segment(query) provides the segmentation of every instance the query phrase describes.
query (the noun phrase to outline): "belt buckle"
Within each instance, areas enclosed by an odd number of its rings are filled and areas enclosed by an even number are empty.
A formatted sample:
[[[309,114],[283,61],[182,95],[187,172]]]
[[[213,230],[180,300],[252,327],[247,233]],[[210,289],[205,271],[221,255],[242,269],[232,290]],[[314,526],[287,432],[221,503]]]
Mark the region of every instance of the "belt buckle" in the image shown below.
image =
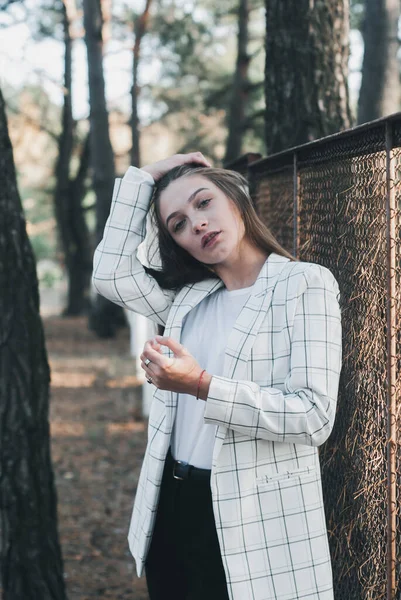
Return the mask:
[[[173,469],[173,478],[177,480],[184,480],[185,478],[186,477],[181,477],[175,474],[176,466],[178,465],[182,465],[183,467],[187,467],[187,469],[185,471],[185,475],[187,475],[189,471],[189,464],[183,461],[176,460]]]

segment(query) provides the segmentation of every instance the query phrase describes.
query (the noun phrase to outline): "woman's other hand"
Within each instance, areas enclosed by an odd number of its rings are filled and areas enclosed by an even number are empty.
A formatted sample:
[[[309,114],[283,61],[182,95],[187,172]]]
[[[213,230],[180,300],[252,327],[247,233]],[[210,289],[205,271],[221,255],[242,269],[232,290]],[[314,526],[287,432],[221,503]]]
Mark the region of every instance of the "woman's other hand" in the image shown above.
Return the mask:
[[[159,389],[182,393],[190,394],[196,396],[200,376],[203,371],[195,359],[184,346],[169,337],[157,336],[155,338],[146,342],[141,357],[141,366],[145,371],[147,378],[151,378],[153,384]],[[169,357],[163,354],[161,348],[162,345],[168,347],[173,353],[175,357]],[[145,364],[146,359],[150,360],[150,363]]]
[[[142,169],[150,174],[156,182],[170,170],[175,167],[194,162],[199,164],[201,166],[211,167],[212,166],[205,158],[201,152],[191,152],[193,153],[181,154],[177,154],[165,159],[143,167]]]

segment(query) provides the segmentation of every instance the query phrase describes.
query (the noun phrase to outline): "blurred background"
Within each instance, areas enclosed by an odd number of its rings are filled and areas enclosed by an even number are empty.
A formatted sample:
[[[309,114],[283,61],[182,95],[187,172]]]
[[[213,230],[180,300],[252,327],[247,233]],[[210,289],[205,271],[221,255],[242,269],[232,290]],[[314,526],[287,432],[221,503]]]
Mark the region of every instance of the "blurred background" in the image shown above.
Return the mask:
[[[96,236],[96,186],[92,186],[91,161],[89,157],[89,118],[91,111],[97,127],[108,128],[97,135],[107,141],[101,159],[110,173],[114,169],[116,175],[122,175],[130,164],[143,165],[177,152],[200,150],[217,165],[237,158],[245,151],[266,154],[265,129],[265,43],[267,34],[280,42],[283,15],[276,15],[276,22],[266,31],[264,3],[260,0],[209,2],[166,0],[131,3],[107,0],[87,4],[88,17],[94,38],[101,35],[101,42],[91,50],[91,40],[85,37],[83,2],[26,0],[6,3],[1,13],[0,66],[2,91],[5,99],[19,187],[30,237],[38,264],[43,314],[57,311],[78,314],[87,307],[89,266]],[[357,122],[363,63],[365,3],[352,0],[350,8],[350,29],[347,36],[337,42],[349,46],[348,70],[349,104],[352,122]],[[68,221],[64,210],[66,186],[74,197],[74,218]],[[399,93],[392,93],[393,106],[385,108],[385,115],[398,110]],[[359,123],[384,115],[366,111]],[[387,67],[386,76],[399,80],[397,62],[392,74]],[[370,87],[375,86],[375,71],[369,69]],[[391,68],[391,53],[391,48],[382,48]],[[274,59],[280,61],[285,72],[285,60],[275,54]],[[290,33],[296,23],[292,20],[287,25]],[[81,231],[81,237],[71,231],[74,226]],[[371,10],[372,26],[378,17]],[[399,43],[386,37],[387,45]],[[106,110],[109,119],[101,118]],[[300,51],[294,42],[294,53]],[[68,277],[71,289],[68,296]],[[100,81],[104,77],[104,91]]]

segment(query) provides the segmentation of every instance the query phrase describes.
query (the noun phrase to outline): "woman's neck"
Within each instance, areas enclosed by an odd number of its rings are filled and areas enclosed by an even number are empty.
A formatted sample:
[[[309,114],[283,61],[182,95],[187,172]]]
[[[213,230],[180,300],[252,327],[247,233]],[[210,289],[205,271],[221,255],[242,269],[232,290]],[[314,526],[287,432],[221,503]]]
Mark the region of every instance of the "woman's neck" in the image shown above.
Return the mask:
[[[268,256],[268,253],[249,244],[243,244],[237,255],[231,257],[222,263],[213,265],[213,271],[222,279],[228,291],[249,287],[255,282]]]

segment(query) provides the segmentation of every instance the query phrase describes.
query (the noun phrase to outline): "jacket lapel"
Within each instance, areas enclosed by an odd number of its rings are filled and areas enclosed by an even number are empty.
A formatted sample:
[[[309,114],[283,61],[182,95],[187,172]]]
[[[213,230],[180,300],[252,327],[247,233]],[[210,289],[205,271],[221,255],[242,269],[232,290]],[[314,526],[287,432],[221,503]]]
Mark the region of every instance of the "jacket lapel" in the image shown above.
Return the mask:
[[[221,279],[214,279],[205,280],[189,285],[183,287],[177,295],[171,308],[169,314],[165,329],[164,335],[172,338],[178,342],[180,342],[183,320],[187,313],[191,310],[206,297],[224,285]],[[175,417],[178,393],[173,392],[166,392],[165,396],[166,416],[166,428],[168,432],[172,431]],[[167,356],[172,357],[173,355],[172,351],[166,347],[163,349]]]
[[[209,279],[183,287],[177,295],[171,308],[165,330],[165,334],[168,335],[177,341],[180,341],[182,325],[182,321],[189,311],[191,310],[206,297],[224,285],[220,279]]]
[[[245,378],[247,363],[256,337],[271,304],[274,289],[281,271],[290,259],[272,252],[264,264],[255,283],[253,293],[243,307],[230,334],[226,348],[223,376],[232,379],[240,380]],[[213,452],[213,466],[216,465],[218,456],[227,433],[227,427],[219,426],[217,430]]]
[[[245,376],[247,362],[256,336],[261,326],[262,322],[271,303],[274,288],[280,273],[282,269],[289,259],[280,255],[272,253],[265,262],[257,278],[253,292],[242,309],[236,321],[230,334],[226,348],[223,376],[229,378],[241,379]]]
[[[289,259],[275,253],[271,253],[262,267],[254,286],[253,292],[242,309],[237,319],[229,337],[226,349],[223,376],[229,378],[242,379],[246,372],[246,365],[256,336],[271,303],[273,291],[279,275],[284,266],[288,263]],[[182,323],[185,315],[206,297],[224,285],[221,280],[208,279],[203,281],[183,287],[177,295],[171,308],[165,330],[165,335],[170,337],[179,342],[181,337]],[[177,401],[177,392],[166,392],[165,399],[167,416],[166,423],[167,431],[171,431],[174,423]],[[226,434],[226,428],[219,426],[217,432],[214,453],[214,458],[218,453]],[[172,352],[165,347],[166,354],[172,357]]]

